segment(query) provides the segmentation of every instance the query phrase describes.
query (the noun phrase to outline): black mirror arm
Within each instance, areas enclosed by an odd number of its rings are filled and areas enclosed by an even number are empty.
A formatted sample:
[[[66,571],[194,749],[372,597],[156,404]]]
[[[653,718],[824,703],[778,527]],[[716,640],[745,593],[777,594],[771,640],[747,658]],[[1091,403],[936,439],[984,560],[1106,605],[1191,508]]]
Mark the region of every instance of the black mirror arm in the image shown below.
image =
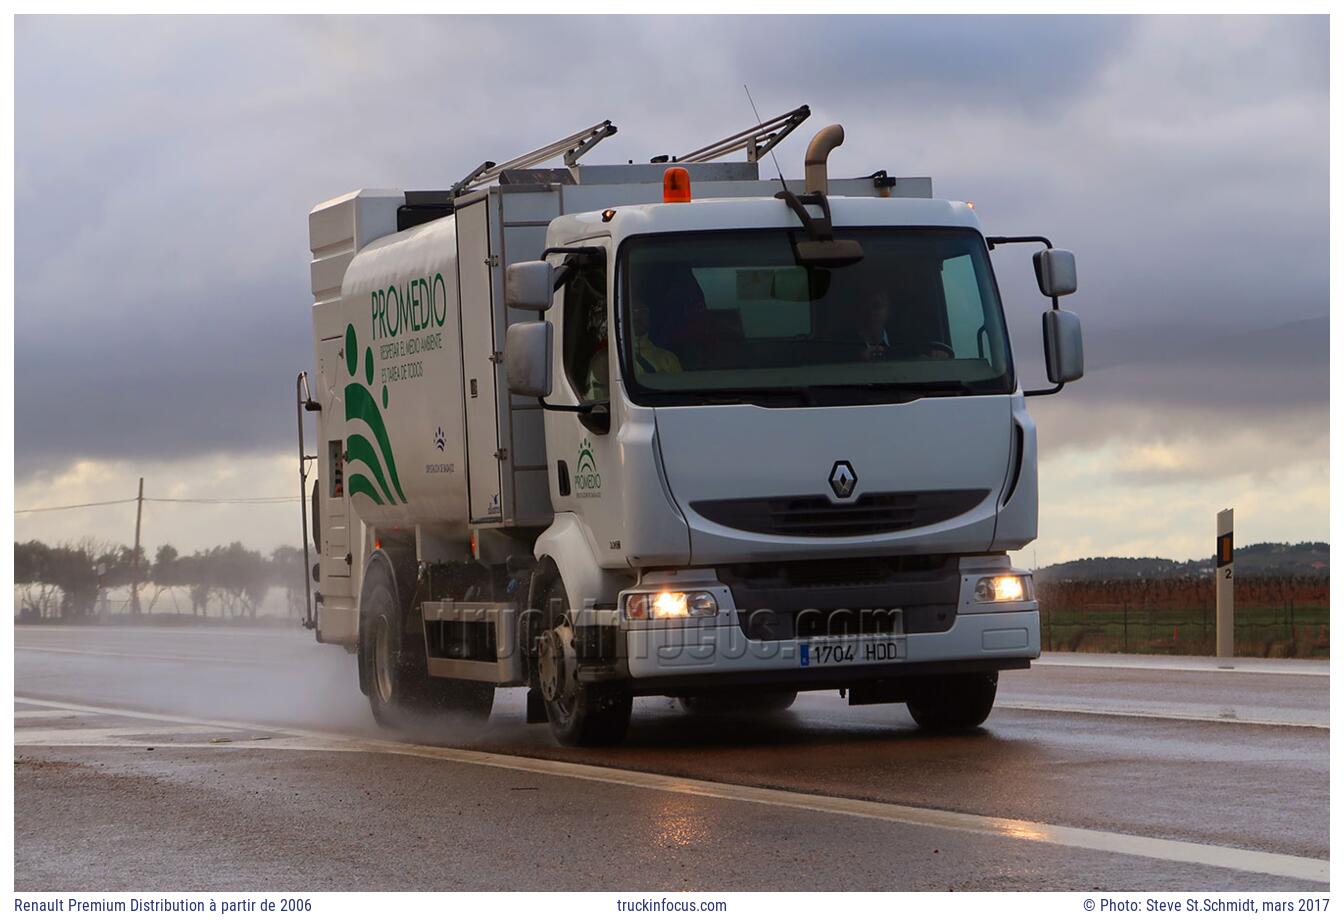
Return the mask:
[[[1046,249],[1052,249],[1053,245],[1049,239],[1043,236],[994,236],[985,238],[988,249],[992,251],[997,245],[1020,243],[1039,243],[1044,245]],[[1031,391],[1025,395],[1048,395],[1058,391],[1058,389]],[[1059,310],[1059,300],[1058,296],[1051,296],[1052,310]]]
[[[817,194],[810,194],[800,197],[786,188],[776,193],[775,197],[784,201],[793,212],[798,216],[811,239],[818,241],[830,241],[834,239],[829,203],[825,195]],[[806,211],[805,204],[816,204],[822,209],[822,216],[816,219]]]
[[[609,414],[610,406],[610,401],[602,401],[574,406],[560,405],[547,403],[544,398],[538,397],[538,403],[544,410],[576,413],[582,415],[586,415],[605,412]]]
[[[987,246],[991,251],[998,245],[1020,243],[1041,243],[1048,249],[1052,249],[1053,245],[1048,238],[1041,236],[993,236],[985,238]]]
[[[583,261],[602,255],[605,251],[600,247],[585,246],[571,247],[560,246],[546,248],[540,257],[544,260],[548,256],[554,254],[564,254],[568,256],[564,261],[555,276],[553,284],[553,291],[557,291],[567,283]]]
[[[1044,396],[1058,394],[1064,387],[1065,383],[1059,383],[1052,387],[1043,389],[1027,390],[1023,393],[1024,397]]]
[[[993,236],[985,238],[988,249],[992,251],[998,245],[1021,243],[1038,243],[1044,245],[1046,249],[1053,249],[1053,244],[1049,239],[1043,236]],[[1064,387],[1065,383],[1058,383],[1051,387],[1024,391],[1024,397],[1044,396],[1058,394]],[[1059,297],[1052,297],[1052,310],[1059,310]]]

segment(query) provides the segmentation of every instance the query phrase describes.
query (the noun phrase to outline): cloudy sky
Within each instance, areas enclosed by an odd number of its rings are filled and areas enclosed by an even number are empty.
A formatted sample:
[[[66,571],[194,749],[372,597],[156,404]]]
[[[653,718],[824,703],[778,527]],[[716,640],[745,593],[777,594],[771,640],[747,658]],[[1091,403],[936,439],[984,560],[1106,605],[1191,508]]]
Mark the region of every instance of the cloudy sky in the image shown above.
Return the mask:
[[[786,172],[799,175],[808,130],[838,120],[848,141],[832,156],[832,174],[932,175],[937,196],[973,200],[990,234],[1045,234],[1079,254],[1080,290],[1068,304],[1084,318],[1089,373],[1058,397],[1033,400],[1043,458],[1039,564],[1100,554],[1209,555],[1215,511],[1236,506],[1238,541],[1328,539],[1328,29],[1325,17],[870,18],[146,18],[22,17],[16,24],[15,508],[130,498],[141,475],[151,498],[226,498],[296,494],[293,374],[311,365],[306,213],[314,203],[358,187],[444,188],[485,159],[500,160],[607,117],[621,128],[588,159],[616,163],[690,149],[752,123],[741,85],[748,81],[763,116],[808,103],[814,118],[777,150]],[[192,549],[238,539],[260,548],[300,541],[296,505],[147,505],[143,542]],[[1024,383],[1041,382],[1038,297],[1027,249],[995,253]],[[16,515],[16,538],[130,540],[135,507]]]

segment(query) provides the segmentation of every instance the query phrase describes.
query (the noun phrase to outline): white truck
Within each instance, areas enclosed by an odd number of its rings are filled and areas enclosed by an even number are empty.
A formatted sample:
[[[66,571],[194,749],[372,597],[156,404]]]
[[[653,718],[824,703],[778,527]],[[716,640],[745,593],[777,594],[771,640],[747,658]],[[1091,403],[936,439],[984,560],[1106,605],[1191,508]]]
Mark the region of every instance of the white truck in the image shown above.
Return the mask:
[[[498,687],[527,687],[527,719],[548,722],[562,744],[614,744],[625,736],[636,695],[676,696],[689,710],[780,710],[803,689],[838,689],[851,705],[903,702],[925,730],[978,726],[991,711],[1000,670],[1027,667],[1039,654],[1039,617],[1031,577],[1008,558],[1037,532],[1036,436],[1024,397],[1055,392],[1083,374],[1080,322],[1057,301],[1077,288],[1073,256],[1042,237],[985,237],[970,203],[934,199],[929,178],[827,179],[827,155],[844,137],[834,124],[812,138],[802,182],[758,176],[759,159],[810,114],[802,107],[684,156],[602,167],[578,161],[616,128],[607,121],[501,165],[488,162],[445,192],[361,190],[321,203],[309,213],[316,376],[297,379],[300,475],[317,555],[307,623],[319,639],[357,652],[359,682],[380,724],[439,714],[484,719]],[[1053,301],[1042,323],[1049,388],[1024,391],[1017,375],[989,253],[1002,244],[1033,242],[1039,290]],[[316,414],[316,449],[305,453],[304,412]],[[714,162],[744,149],[747,162]]]

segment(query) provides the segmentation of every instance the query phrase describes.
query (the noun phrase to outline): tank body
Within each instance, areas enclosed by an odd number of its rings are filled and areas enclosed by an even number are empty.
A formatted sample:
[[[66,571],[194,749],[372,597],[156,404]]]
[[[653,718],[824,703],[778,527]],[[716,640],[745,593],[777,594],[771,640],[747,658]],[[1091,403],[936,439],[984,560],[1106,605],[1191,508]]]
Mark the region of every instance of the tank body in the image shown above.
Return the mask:
[[[430,525],[447,537],[468,535],[468,521],[456,221],[450,216],[380,238],[361,249],[351,261],[341,285],[341,307],[346,329],[340,370],[346,375],[343,396],[346,486],[355,514],[366,524],[384,529]]]

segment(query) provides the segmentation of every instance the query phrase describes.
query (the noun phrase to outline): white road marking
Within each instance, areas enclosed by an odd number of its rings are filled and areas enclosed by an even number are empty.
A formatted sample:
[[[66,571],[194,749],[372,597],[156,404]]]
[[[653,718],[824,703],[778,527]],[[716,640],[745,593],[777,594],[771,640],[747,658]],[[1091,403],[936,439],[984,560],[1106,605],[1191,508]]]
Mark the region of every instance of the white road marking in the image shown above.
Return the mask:
[[[562,761],[445,747],[368,739],[236,722],[211,722],[212,727],[284,735],[270,740],[233,739],[227,748],[378,753],[417,757],[475,766],[491,767],[554,777],[607,783],[652,791],[788,808],[1006,838],[1323,883],[1329,883],[1329,860],[942,810],[708,781]],[[201,720],[130,710],[16,697],[15,702],[199,727]],[[16,737],[16,746],[61,746],[59,730],[32,732],[31,740]],[[105,732],[106,740],[71,741],[70,746],[127,746],[132,743],[124,739],[113,739],[109,731],[127,732],[125,726]],[[133,742],[135,746],[206,748],[214,745],[202,742]]]
[[[1032,667],[1095,668],[1129,670],[1150,670],[1229,674],[1257,674],[1329,678],[1328,663],[1318,667],[1270,664],[1241,659],[1231,668],[1218,667],[1215,658],[1204,661],[1188,659],[1163,660],[1163,656],[1139,656],[1131,655],[1123,656],[1117,655],[1114,661],[1102,660],[1105,656],[1095,658],[1062,660],[1056,657],[1042,657],[1032,662]]]
[[[15,719],[30,719],[28,718],[55,719],[74,718],[79,716],[79,713],[65,709],[31,709],[29,710],[15,710],[14,715]]]
[[[1205,722],[1247,726],[1276,727],[1329,730],[1330,726],[1328,718],[1320,720],[1287,720],[1239,717],[1234,712],[1227,714],[1135,709],[1092,706],[1084,704],[1056,704],[1036,702],[1018,702],[1000,699],[995,702],[995,710],[1004,710],[1104,716],[1113,717]]]
[[[121,726],[113,728],[17,728],[15,734],[15,746],[78,746],[157,747],[171,744],[198,745],[206,743],[199,740],[173,742],[171,736],[156,737],[154,733],[162,730],[147,726]],[[234,739],[219,725],[195,723],[181,726],[177,733],[191,733],[211,736],[206,740],[211,745],[217,744],[214,738],[227,738],[230,744]],[[255,742],[258,737],[238,739]],[[247,734],[259,736],[264,733],[248,732]],[[265,733],[267,740],[272,736]]]
[[[994,705],[994,711],[1004,711],[1069,714],[1110,718],[1137,718],[1184,722],[1201,722],[1245,726],[1330,730],[1328,717],[1320,720],[1300,719],[1241,718],[1234,713],[1225,715],[1220,713],[1151,709],[1129,709],[1095,706],[1084,703],[1056,703],[1012,699],[999,696]],[[828,719],[834,715],[828,704],[804,706],[796,705],[793,711],[815,718]],[[864,721],[846,718],[843,725],[848,728],[897,728],[898,722]]]

